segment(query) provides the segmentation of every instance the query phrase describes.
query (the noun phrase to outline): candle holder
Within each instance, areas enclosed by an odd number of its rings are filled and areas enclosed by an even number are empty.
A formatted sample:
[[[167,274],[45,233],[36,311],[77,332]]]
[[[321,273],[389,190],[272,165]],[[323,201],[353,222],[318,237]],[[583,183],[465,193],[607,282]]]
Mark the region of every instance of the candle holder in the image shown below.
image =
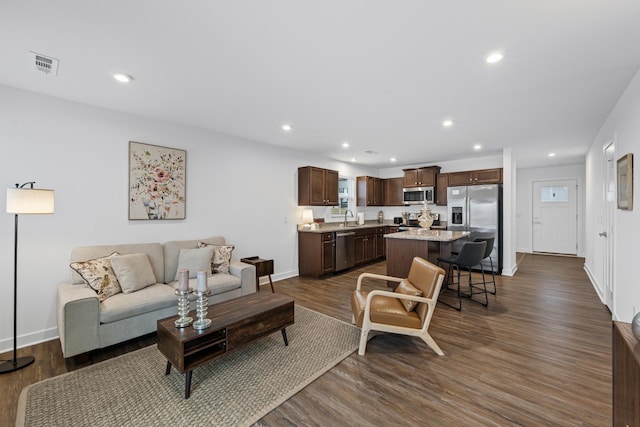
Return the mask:
[[[193,324],[193,328],[197,330],[203,330],[211,326],[212,320],[205,318],[208,312],[208,298],[209,292],[208,290],[204,292],[195,291],[195,295],[197,296],[196,303],[196,312],[197,320]]]
[[[193,318],[188,316],[190,304],[188,295],[192,292],[192,288],[187,288],[187,290],[176,290],[175,293],[178,297],[178,314],[179,318],[174,321],[175,327],[180,328],[185,328],[193,323]]]

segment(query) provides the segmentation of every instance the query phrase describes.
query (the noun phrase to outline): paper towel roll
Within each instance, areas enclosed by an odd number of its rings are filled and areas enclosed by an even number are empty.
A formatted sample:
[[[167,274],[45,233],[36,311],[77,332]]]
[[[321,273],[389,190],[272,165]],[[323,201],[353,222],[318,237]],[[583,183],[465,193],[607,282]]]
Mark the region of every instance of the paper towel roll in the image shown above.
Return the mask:
[[[363,212],[359,212],[357,215],[357,224],[360,225],[364,225],[365,220]]]

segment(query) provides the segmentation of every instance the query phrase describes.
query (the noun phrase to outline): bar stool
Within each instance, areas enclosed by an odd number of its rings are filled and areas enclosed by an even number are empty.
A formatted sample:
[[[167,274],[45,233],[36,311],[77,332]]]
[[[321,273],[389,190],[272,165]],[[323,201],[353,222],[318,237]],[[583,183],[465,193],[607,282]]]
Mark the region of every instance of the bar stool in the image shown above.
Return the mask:
[[[490,262],[492,278],[492,281],[486,281],[485,277],[485,273],[484,264],[480,263],[482,273],[485,284],[493,284],[493,291],[487,291],[495,296],[497,291],[496,285],[495,274],[492,259],[490,255],[492,254],[495,238],[496,237],[488,237],[484,238],[475,238],[474,242],[486,241],[486,247],[482,261],[488,258]]]
[[[457,307],[441,300],[441,302],[461,312],[462,302],[462,297],[468,297],[472,301],[482,304],[484,306],[488,306],[488,299],[485,280],[483,275],[483,290],[474,290],[474,287],[480,284],[472,282],[471,268],[481,263],[484,255],[487,242],[482,240],[481,242],[465,242],[456,256],[452,257],[437,257],[438,266],[443,266],[440,264],[448,264],[447,269],[447,277],[445,289],[453,289],[449,286],[454,285],[456,288],[458,303]],[[468,278],[469,294],[463,294],[460,289],[461,279],[461,272],[464,268],[468,274]],[[473,299],[473,295],[479,294],[483,293],[485,297],[485,303]],[[456,272],[455,282],[452,282],[452,269],[455,268]]]

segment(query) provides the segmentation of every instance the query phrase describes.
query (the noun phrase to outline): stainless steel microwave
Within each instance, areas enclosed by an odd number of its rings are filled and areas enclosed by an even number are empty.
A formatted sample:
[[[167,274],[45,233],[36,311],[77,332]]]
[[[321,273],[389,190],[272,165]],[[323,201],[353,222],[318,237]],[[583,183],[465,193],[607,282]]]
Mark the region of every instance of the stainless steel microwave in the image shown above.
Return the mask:
[[[403,203],[406,205],[414,205],[427,203],[434,204],[434,187],[415,187],[411,188],[403,188]]]

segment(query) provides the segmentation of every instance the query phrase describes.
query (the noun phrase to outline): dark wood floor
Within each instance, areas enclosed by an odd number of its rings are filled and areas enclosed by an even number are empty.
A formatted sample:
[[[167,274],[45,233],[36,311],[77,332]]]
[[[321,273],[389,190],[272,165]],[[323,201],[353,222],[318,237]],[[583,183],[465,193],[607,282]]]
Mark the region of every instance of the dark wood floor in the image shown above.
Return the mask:
[[[380,333],[369,341],[365,357],[353,354],[262,419],[258,424],[262,426],[393,425],[439,426],[448,425],[587,425],[602,426],[611,425],[611,322],[609,312],[599,301],[582,268],[584,259],[527,254],[519,260],[519,269],[515,277],[498,277],[498,296],[491,296],[488,308],[466,302],[461,313],[439,303],[430,327],[430,333],[446,354],[440,358],[417,338]],[[384,273],[384,262],[322,280],[292,278],[275,283],[276,292],[292,296],[301,305],[345,321],[352,320],[348,297],[360,272],[367,271]],[[37,359],[34,365],[20,371],[0,376],[0,425],[13,425],[15,417],[15,407],[20,389],[32,383],[81,367],[62,358],[59,343],[52,341],[24,349],[21,353],[34,355]],[[145,337],[92,354],[93,361],[99,361],[155,343],[155,336]]]

